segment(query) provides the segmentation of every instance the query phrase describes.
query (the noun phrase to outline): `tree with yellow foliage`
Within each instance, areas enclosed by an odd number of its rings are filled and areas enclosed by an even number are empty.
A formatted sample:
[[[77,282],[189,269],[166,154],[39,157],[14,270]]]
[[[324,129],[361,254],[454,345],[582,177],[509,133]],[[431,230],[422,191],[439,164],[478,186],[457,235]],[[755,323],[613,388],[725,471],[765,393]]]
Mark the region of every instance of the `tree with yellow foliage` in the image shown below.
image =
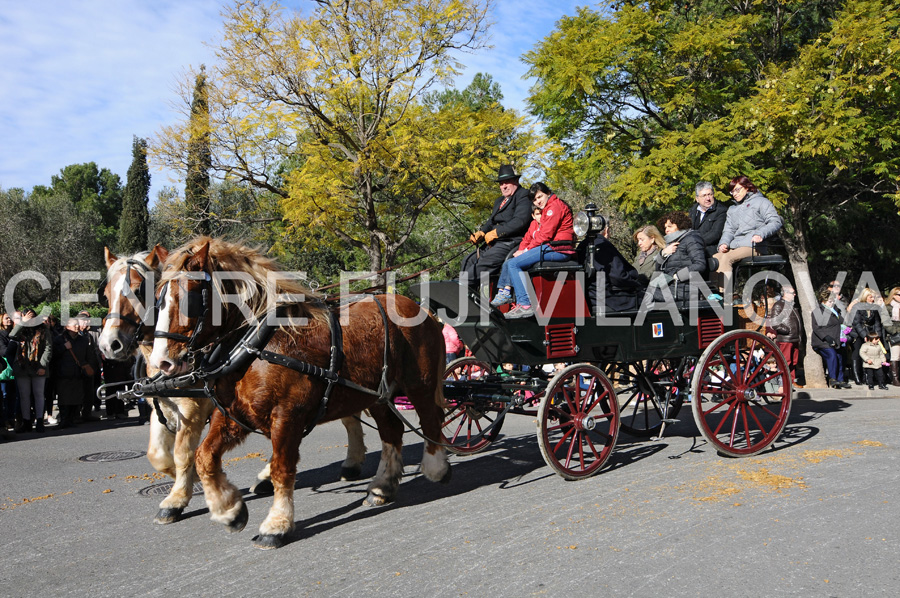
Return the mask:
[[[502,162],[531,167],[549,155],[539,136],[531,131],[523,117],[496,104],[474,108],[461,101],[435,107],[423,101],[427,89],[449,82],[461,67],[452,53],[483,48],[490,0],[386,0],[379,2],[316,0],[308,16],[259,1],[239,1],[225,12],[224,34],[216,52],[220,63],[207,74],[207,84],[212,170],[227,180],[247,183],[281,197],[283,213],[299,240],[312,228],[328,230],[337,245],[364,250],[373,271],[391,266],[422,214],[452,202],[470,209],[487,209],[489,197],[483,188]],[[198,135],[188,120],[162,129],[153,142],[153,156],[166,167],[184,170],[187,144]],[[183,95],[187,105],[191,91],[185,86]]]

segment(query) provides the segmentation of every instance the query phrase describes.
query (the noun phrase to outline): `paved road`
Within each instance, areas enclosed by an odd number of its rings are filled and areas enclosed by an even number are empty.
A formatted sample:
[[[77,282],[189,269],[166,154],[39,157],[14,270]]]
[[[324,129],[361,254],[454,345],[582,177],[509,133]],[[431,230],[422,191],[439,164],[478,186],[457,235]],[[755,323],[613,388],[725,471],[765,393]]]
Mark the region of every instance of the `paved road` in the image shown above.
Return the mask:
[[[93,424],[65,434],[26,435],[0,444],[0,530],[4,555],[0,561],[0,596],[361,596],[725,596],[895,596],[900,585],[900,527],[898,523],[900,394],[819,391],[799,395],[783,439],[761,457],[742,459],[721,459],[698,437],[689,415],[661,442],[637,441],[623,434],[611,462],[599,476],[569,483],[551,473],[540,457],[531,417],[511,417],[493,448],[474,457],[453,458],[453,481],[448,485],[431,484],[416,473],[422,444],[407,434],[406,471],[397,503],[381,509],[361,508],[366,482],[336,482],[346,440],[339,423],[320,427],[304,442],[296,499],[297,532],[294,541],[278,551],[257,551],[249,542],[271,503],[269,498],[247,495],[251,522],[243,533],[231,535],[210,521],[202,496],[195,497],[183,521],[164,527],[151,523],[160,498],[141,494],[161,481],[143,457],[110,462],[85,462],[78,458],[100,452],[145,451],[147,429],[131,421]],[[229,455],[227,475],[247,491],[267,452],[264,439],[255,438]],[[375,433],[369,430],[367,472],[373,474],[377,461]]]

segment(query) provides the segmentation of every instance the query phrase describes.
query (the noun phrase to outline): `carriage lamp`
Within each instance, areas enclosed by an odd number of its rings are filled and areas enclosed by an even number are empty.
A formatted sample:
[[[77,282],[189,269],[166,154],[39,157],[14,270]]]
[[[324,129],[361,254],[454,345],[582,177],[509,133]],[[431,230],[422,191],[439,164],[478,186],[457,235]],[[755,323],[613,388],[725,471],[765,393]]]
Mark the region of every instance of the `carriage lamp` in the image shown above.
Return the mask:
[[[579,212],[575,217],[573,227],[576,235],[582,238],[590,236],[595,236],[601,233],[606,225],[606,220],[597,210],[597,205],[590,203],[585,206],[584,211]]]

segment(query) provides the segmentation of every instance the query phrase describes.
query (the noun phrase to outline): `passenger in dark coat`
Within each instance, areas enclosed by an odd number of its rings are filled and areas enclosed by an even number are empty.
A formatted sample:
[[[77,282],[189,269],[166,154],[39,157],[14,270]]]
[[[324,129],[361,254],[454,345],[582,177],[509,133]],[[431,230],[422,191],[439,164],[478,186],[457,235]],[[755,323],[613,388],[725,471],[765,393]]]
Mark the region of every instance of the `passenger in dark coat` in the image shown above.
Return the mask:
[[[502,265],[508,254],[517,249],[532,220],[532,204],[529,190],[519,186],[519,176],[511,165],[500,166],[497,180],[502,195],[495,200],[491,215],[487,220],[468,240],[474,244],[485,242],[485,246],[465,257],[462,263],[461,271],[468,274],[470,286],[477,288],[482,273],[487,272],[489,276],[499,275]]]
[[[596,310],[598,305],[597,286],[600,273],[604,273],[603,299],[606,312],[636,309],[642,286],[639,279],[637,270],[624,258],[618,250],[608,239],[609,229],[608,224],[602,233],[593,240],[593,267],[595,274],[587,280],[588,287],[587,291],[592,309]],[[584,262],[589,254],[589,248],[585,240],[578,249],[579,261]]]
[[[657,227],[664,231],[666,246],[656,258],[658,270],[665,276],[654,279],[654,283],[662,284],[662,280],[668,283],[674,297],[678,300],[685,300],[691,297],[690,286],[691,272],[697,272],[702,279],[707,273],[707,260],[702,237],[690,229],[690,218],[685,212],[674,211],[666,214],[658,220]],[[664,297],[660,287],[654,289],[654,300],[661,301]]]
[[[713,185],[708,182],[701,182],[695,187],[696,201],[690,209],[691,228],[703,238],[705,254],[709,257],[718,252],[718,243],[725,225],[727,213],[730,206],[730,202],[723,203],[715,199]]]

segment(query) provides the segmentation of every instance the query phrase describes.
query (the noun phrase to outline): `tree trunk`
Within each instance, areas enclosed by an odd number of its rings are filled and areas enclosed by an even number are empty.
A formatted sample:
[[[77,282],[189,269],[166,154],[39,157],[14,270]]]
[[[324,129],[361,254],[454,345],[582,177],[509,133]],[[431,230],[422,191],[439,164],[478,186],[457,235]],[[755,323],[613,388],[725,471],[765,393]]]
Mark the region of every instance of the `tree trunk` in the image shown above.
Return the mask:
[[[806,386],[813,388],[826,388],[826,378],[821,356],[811,346],[812,332],[812,312],[817,304],[815,287],[812,283],[808,265],[807,259],[796,259],[791,250],[789,257],[796,287],[797,297],[800,303],[800,308],[806,341],[805,354],[803,364]]]

